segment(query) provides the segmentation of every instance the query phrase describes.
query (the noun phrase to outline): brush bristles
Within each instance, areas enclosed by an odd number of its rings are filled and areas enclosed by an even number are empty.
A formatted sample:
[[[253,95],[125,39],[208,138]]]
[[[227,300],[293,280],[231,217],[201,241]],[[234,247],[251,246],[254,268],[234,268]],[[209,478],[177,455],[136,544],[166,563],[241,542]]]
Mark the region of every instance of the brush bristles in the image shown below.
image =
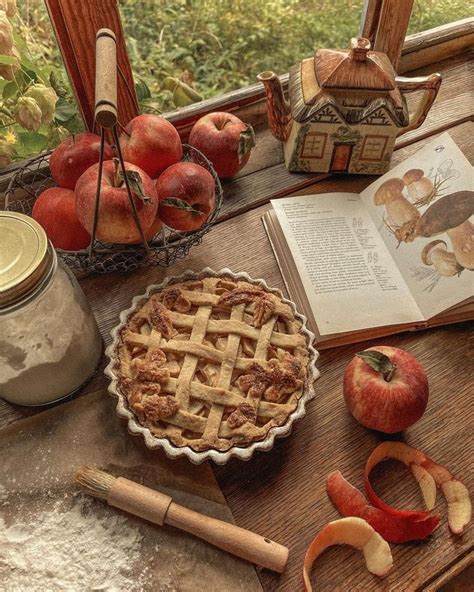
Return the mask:
[[[99,469],[83,465],[78,468],[75,475],[75,482],[82,488],[84,492],[97,498],[106,499],[108,498],[110,491],[117,478]]]

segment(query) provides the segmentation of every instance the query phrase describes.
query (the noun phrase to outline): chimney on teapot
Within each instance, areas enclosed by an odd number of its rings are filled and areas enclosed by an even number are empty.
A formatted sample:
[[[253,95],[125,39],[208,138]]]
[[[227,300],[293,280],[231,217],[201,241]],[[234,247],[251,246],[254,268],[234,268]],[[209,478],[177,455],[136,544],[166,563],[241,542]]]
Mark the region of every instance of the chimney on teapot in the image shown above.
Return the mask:
[[[368,51],[371,49],[371,44],[369,40],[365,38],[351,38],[351,48],[350,55],[352,60],[359,61],[366,61]]]

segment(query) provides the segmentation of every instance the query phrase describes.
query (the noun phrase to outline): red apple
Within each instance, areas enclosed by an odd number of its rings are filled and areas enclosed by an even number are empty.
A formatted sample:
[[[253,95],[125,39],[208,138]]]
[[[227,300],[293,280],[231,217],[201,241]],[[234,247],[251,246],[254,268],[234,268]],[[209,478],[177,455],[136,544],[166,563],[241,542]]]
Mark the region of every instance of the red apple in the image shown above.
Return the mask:
[[[162,223],[160,219],[156,216],[151,226],[144,232],[146,240],[150,242],[156,234],[160,231],[162,227]],[[139,244],[143,242],[141,238],[137,241],[132,244]]]
[[[377,346],[356,355],[346,368],[344,375],[343,391],[346,405],[356,420],[366,427],[387,433],[396,433],[408,428],[421,418],[427,406],[429,392],[427,375],[417,360],[407,352],[393,347],[385,346]]]
[[[162,222],[171,228],[183,231],[189,231],[198,229],[208,220],[209,216],[215,209],[215,181],[211,174],[201,166],[190,162],[179,162],[169,167],[158,179],[156,183],[157,194],[159,199],[158,215]]]
[[[32,216],[43,228],[54,247],[65,250],[80,250],[85,248],[89,245],[91,237],[78,220],[75,205],[75,195],[73,190],[58,187],[51,187],[42,192],[35,202],[32,211]]]
[[[156,178],[169,166],[181,160],[182,156],[182,145],[180,137],[176,129],[172,124],[162,117],[150,114],[141,114],[130,121],[120,136],[120,146],[125,160],[138,166],[152,178]]]
[[[250,125],[243,122],[237,117],[229,113],[223,112],[214,112],[200,118],[192,128],[189,139],[189,144],[201,151],[212,163],[219,177],[228,178],[233,176],[244,167],[250,157],[251,150],[255,145],[255,135],[253,129]]]
[[[126,187],[115,161],[110,161],[103,162],[103,168],[98,222],[96,234],[96,239],[110,243],[128,243],[141,242],[141,236],[136,226]],[[154,222],[158,204],[154,183],[142,169],[126,161],[125,165],[128,177],[132,187],[132,194],[140,222],[145,233]],[[94,216],[96,190],[99,165],[95,164],[84,173],[77,182],[75,191],[76,199],[76,209],[79,220],[92,235]]]
[[[65,139],[51,154],[49,164],[52,176],[57,183],[62,187],[74,189],[77,181],[82,174],[92,165],[99,161],[100,143],[100,138],[95,133],[84,132]],[[104,150],[104,160],[110,160],[113,156],[113,151],[109,144],[105,143]]]

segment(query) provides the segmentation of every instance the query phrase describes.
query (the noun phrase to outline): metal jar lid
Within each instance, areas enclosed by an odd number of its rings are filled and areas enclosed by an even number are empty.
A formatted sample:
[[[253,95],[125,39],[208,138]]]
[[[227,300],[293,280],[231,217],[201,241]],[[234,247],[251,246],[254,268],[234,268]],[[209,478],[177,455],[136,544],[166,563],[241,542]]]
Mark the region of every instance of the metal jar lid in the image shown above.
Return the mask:
[[[11,305],[25,298],[35,290],[49,274],[54,266],[54,252],[42,227],[30,217],[17,212],[0,211],[0,309]]]

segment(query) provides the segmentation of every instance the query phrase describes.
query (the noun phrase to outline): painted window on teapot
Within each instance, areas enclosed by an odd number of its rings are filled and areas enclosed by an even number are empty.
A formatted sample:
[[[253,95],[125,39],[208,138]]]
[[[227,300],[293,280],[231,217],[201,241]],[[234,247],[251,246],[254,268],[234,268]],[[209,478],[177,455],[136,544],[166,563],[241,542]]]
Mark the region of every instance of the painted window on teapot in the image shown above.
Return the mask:
[[[363,140],[360,157],[361,160],[372,161],[377,161],[381,160],[385,152],[389,138],[388,136],[384,136],[366,135]]]
[[[360,122],[369,125],[376,125],[389,126],[394,124],[383,109],[378,109],[378,110],[370,114]]]
[[[311,119],[312,122],[325,123],[342,123],[342,120],[338,114],[330,107],[326,106],[316,113]]]
[[[322,133],[313,131],[307,133],[303,140],[303,144],[301,154],[301,158],[306,159],[320,159],[323,157],[325,150],[328,135],[326,133]]]

